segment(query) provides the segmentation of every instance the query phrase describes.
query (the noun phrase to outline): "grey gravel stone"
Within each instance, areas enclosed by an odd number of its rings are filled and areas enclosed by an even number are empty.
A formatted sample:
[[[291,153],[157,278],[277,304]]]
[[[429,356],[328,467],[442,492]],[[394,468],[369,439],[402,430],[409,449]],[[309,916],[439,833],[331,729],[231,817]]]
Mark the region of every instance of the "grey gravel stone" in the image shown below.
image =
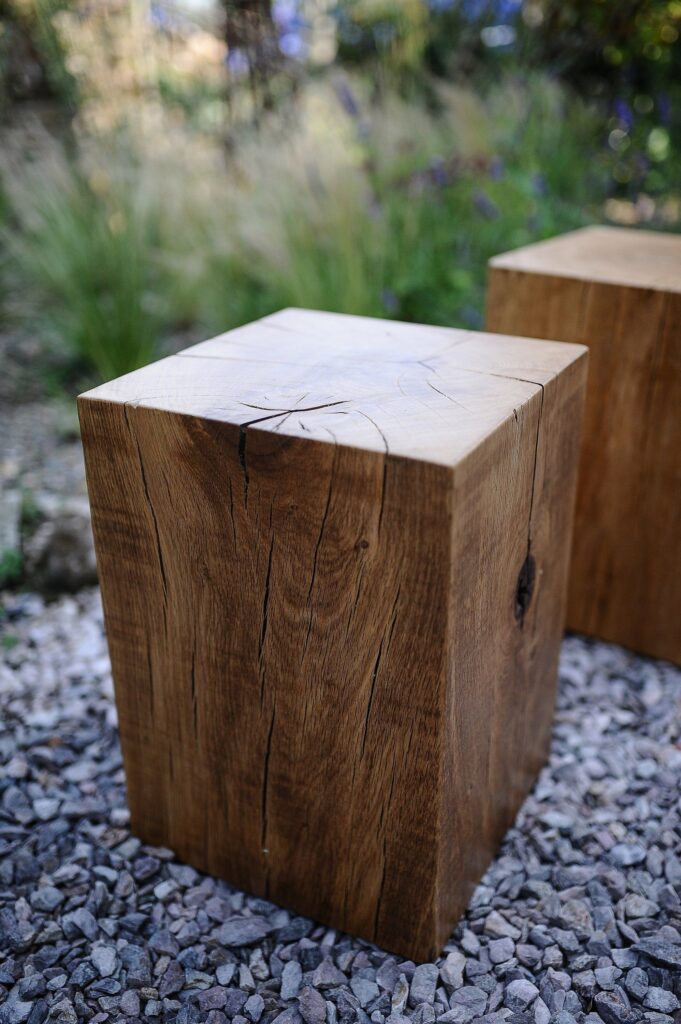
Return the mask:
[[[264,998],[257,993],[250,996],[244,1005],[243,1012],[245,1017],[249,1019],[253,1024],[257,1024],[263,1013],[265,1006]]]
[[[607,1024],[633,1024],[637,1019],[636,1013],[632,1011],[630,1005],[626,999],[622,999],[618,992],[615,991],[611,993],[605,992],[597,994],[594,1000],[595,1007],[602,1020]]]
[[[335,987],[347,983],[347,979],[341,970],[339,970],[330,958],[326,957],[320,963],[315,970],[313,978],[313,983],[315,987],[321,990]]]
[[[229,988],[224,990],[225,996],[224,1009],[228,1017],[233,1017],[241,1012],[248,998],[247,994],[238,989]]]
[[[114,974],[117,964],[117,958],[115,949],[110,946],[94,946],[89,957],[101,978],[109,977]]]
[[[454,992],[450,1000],[450,1004],[451,1010],[460,1013],[460,1024],[465,1024],[484,1013],[487,1003],[487,996],[485,992],[474,986],[465,986]]]
[[[646,849],[640,844],[636,844],[618,843],[609,850],[609,859],[614,863],[621,867],[629,867],[641,863],[646,858]]]
[[[173,959],[168,965],[160,981],[159,988],[159,993],[162,999],[181,991],[185,984],[186,976],[184,967],[177,961]],[[222,984],[219,977],[218,981]]]
[[[647,938],[636,943],[635,950],[645,955],[650,961],[674,968],[681,968],[681,944],[677,944],[654,938]]]
[[[466,958],[464,954],[458,951],[452,951],[447,956],[444,963],[440,968],[440,976],[445,985],[451,990],[460,988],[463,983],[463,971],[466,964]]]
[[[643,1000],[643,1004],[646,1008],[664,1013],[670,1014],[679,1008],[680,1004],[678,999],[673,992],[654,986],[648,988]]]
[[[83,907],[66,914],[62,918],[62,926],[65,936],[69,939],[74,939],[82,935],[91,941],[93,941],[97,938],[99,930],[96,920],[90,911]]]
[[[350,986],[352,991],[359,1001],[362,1008],[365,1008],[379,996],[379,989],[377,984],[369,979],[356,975],[350,979]]]
[[[645,972],[641,968],[635,967],[629,970],[625,979],[625,987],[628,993],[638,1001],[642,1001],[649,986],[648,978]]]
[[[431,963],[427,963],[418,966],[415,970],[411,981],[409,999],[409,1005],[415,1007],[422,1003],[426,1002],[433,1003],[439,973],[437,965]]]
[[[324,1024],[326,1017],[326,1003],[323,996],[314,988],[308,986],[301,990],[298,1000],[298,1006],[300,1014],[306,1024]]]
[[[199,992],[197,999],[199,1007],[204,1012],[216,1009],[220,1009],[224,1007],[226,1003],[226,990],[220,986],[214,986]]]
[[[497,939],[490,942],[488,948],[489,956],[492,964],[500,964],[509,960],[514,956],[515,948],[514,942],[510,937]]]
[[[33,1003],[28,1001],[16,1001],[8,1001],[4,1006],[0,1007],[0,1024],[22,1024],[29,1019],[33,1007]]]
[[[621,970],[614,966],[605,966],[607,967],[596,968],[594,972],[595,979],[601,989],[608,991],[613,989],[617,980],[622,974]]]
[[[34,890],[30,896],[31,906],[36,910],[43,913],[50,913],[55,910],[61,905],[64,900],[64,894],[57,888],[50,885],[46,885]]]
[[[216,970],[216,975],[218,983],[222,986],[226,986],[230,984],[233,979],[236,972],[236,965],[233,963],[226,963],[218,966]]]
[[[405,975],[401,974],[398,979],[392,994],[391,1005],[393,1013],[401,1014],[406,1007],[409,994],[409,984]]]
[[[119,1005],[122,1012],[128,1016],[137,1017],[140,1012],[140,1005],[139,996],[137,992],[133,990],[128,990],[122,994]]]
[[[281,977],[281,987],[280,992],[282,1000],[289,1000],[295,998],[299,991],[302,979],[302,970],[298,961],[290,961],[284,965]],[[321,987],[316,979],[321,976],[319,973],[321,968],[321,964],[315,973],[315,984]]]
[[[520,938],[520,931],[500,914],[496,911],[492,911],[487,917],[485,921],[485,932],[489,935],[495,937],[509,937],[515,940]]]
[[[234,917],[221,926],[218,933],[218,941],[223,945],[231,947],[238,947],[251,945],[265,938],[273,929],[271,924],[265,918],[255,916],[253,917]]]
[[[504,997],[504,1001],[507,1007],[517,1013],[521,1013],[525,1011],[539,994],[538,988],[528,980],[524,979],[517,979],[509,983],[506,987]]]

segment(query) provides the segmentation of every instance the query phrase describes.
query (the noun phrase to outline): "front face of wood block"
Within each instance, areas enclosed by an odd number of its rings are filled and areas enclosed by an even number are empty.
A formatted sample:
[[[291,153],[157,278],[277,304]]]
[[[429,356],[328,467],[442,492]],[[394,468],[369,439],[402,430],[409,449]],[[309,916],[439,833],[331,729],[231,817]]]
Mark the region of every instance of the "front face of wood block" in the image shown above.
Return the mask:
[[[544,757],[551,717],[569,534],[575,436],[565,417],[578,417],[585,361],[574,347],[514,343],[449,331],[288,311],[97,389],[79,400],[88,480],[133,826],[147,841],[169,845],[185,860],[284,905],[418,959],[434,956],[449,932]],[[530,551],[535,579],[518,589],[518,575]]]
[[[568,626],[651,655],[681,663],[681,414],[681,238],[619,229],[588,229],[496,258],[490,267],[487,327],[494,331],[587,344],[591,352],[569,591]]]

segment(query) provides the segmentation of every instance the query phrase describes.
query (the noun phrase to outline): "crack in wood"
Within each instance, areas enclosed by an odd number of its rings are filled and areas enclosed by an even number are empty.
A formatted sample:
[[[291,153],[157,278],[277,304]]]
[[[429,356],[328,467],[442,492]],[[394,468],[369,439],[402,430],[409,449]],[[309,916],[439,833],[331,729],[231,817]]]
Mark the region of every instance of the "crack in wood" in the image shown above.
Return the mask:
[[[377,677],[379,672],[383,651],[384,637],[380,643],[378,652],[372,673],[368,700],[365,717],[360,753],[360,760],[364,758],[369,723],[373,702]]]
[[[312,595],[316,579],[318,558],[331,503],[334,477],[338,448],[335,447],[330,472],[328,489],[325,506],[315,547],[313,557],[312,572],[306,600],[306,606],[309,612],[308,625],[303,646],[303,659],[306,653],[313,621]]]
[[[244,507],[248,508],[248,493],[250,479],[247,466],[246,449],[247,431],[249,427],[283,416],[287,417],[294,413],[301,413],[315,411],[347,403],[348,399],[339,401],[301,408],[271,410],[269,415],[252,419],[239,425],[238,452],[238,460],[242,470],[244,479]],[[249,408],[266,409],[266,407],[239,403]]]
[[[390,647],[397,619],[397,611],[401,590],[401,584],[398,584],[395,598],[393,604],[388,627],[381,640],[372,675],[368,702],[365,717],[364,727],[360,755],[360,761],[364,756],[370,716],[373,702],[376,683],[385,646],[386,654]]]
[[[258,647],[258,660],[260,684],[260,702],[263,707],[266,677],[264,658],[264,651],[268,625],[268,614],[270,590],[270,584],[274,543],[274,536],[272,536],[270,545],[264,591],[261,624],[261,629]]]
[[[391,620],[388,629],[386,651],[390,649],[391,644],[397,619],[397,612],[401,591],[401,582],[397,588],[396,594],[391,613]]]
[[[348,404],[349,400],[337,400],[337,401],[325,403],[308,407],[304,407],[294,406],[293,408],[283,407],[267,407],[249,403],[240,402],[239,404],[245,407],[270,412],[274,416],[263,417],[257,420],[253,420],[244,425],[248,426],[254,423],[260,422],[265,419],[274,418],[279,415],[285,414],[288,415],[313,411],[329,408],[344,404]]]
[[[129,403],[123,403],[123,410],[127,426],[136,448],[143,489],[154,527],[157,555],[162,585],[163,599],[163,612],[165,633],[168,633],[167,619],[168,589],[161,544],[159,527],[156,515],[151,500],[139,441],[130,421],[129,412]]]
[[[535,496],[538,455],[544,403],[544,386],[539,383],[540,393],[540,404],[536,429],[528,524],[526,556],[519,574],[515,598],[515,613],[520,629],[524,626],[525,617],[530,605],[534,591],[536,576],[536,564],[531,552],[532,538],[532,525]]]
[[[373,418],[357,408],[356,412],[371,423],[377,431],[382,439],[385,451],[383,467],[382,483],[377,530],[379,537],[380,535],[383,520],[385,501],[387,482],[387,475],[389,451],[389,446],[386,435]]]
[[[229,513],[232,530],[234,549],[236,553],[237,548],[237,540],[234,513],[234,509],[233,486],[231,476],[228,477],[229,493]]]
[[[464,405],[455,399],[438,388],[430,381],[426,379],[426,384],[434,391],[454,404],[458,407],[465,411],[470,412]]]
[[[353,604],[350,610],[346,627],[346,636],[349,634],[360,600],[362,590],[365,568],[364,563],[362,563],[359,571]]]

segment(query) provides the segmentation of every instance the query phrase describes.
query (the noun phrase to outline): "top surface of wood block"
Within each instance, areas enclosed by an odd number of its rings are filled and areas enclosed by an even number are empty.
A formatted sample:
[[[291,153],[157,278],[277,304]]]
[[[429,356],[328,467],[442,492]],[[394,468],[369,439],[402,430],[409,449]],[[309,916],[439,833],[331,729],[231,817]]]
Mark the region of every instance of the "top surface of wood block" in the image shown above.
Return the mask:
[[[681,236],[633,229],[595,226],[585,228],[508,252],[495,257],[490,262],[491,267],[530,273],[587,280],[617,285],[675,292],[681,292]]]
[[[93,389],[82,398],[148,407],[268,431],[284,437],[301,437],[454,466],[555,376],[587,353],[582,346],[288,308]]]

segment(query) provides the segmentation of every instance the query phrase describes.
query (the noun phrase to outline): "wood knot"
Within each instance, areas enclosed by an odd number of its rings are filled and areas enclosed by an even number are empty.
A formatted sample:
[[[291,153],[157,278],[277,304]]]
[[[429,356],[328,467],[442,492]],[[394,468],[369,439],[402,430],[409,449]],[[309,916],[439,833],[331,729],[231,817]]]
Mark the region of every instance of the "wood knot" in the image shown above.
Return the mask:
[[[515,598],[515,616],[518,623],[522,626],[527,611],[531,602],[533,594],[536,576],[536,564],[532,555],[529,552],[520,570],[516,587]]]

